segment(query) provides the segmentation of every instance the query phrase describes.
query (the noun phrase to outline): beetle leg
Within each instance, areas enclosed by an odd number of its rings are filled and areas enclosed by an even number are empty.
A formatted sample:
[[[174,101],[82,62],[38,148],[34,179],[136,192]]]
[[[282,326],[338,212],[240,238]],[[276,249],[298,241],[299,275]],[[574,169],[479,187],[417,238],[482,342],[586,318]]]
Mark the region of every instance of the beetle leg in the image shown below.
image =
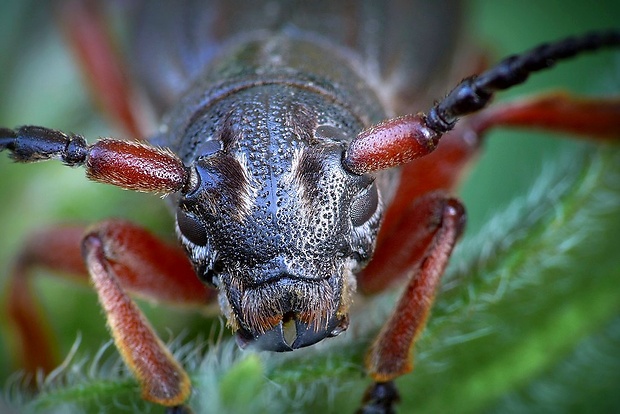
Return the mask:
[[[135,89],[131,85],[125,64],[113,42],[113,37],[104,21],[104,13],[95,1],[75,0],[62,2],[60,9],[61,27],[62,27],[90,88],[92,94],[105,113],[133,139],[142,139],[147,135],[145,117],[141,110]]]
[[[374,294],[381,291],[410,274],[412,267],[424,257],[438,230],[443,224],[442,216],[448,196],[444,191],[435,191],[415,198],[411,201],[389,233],[384,235],[368,265],[358,274],[357,278],[359,289],[363,294]]]
[[[204,306],[216,296],[214,291],[205,287],[196,275],[190,262],[182,248],[176,245],[169,245],[163,242],[146,230],[129,222],[117,220],[110,220],[100,223],[88,230],[85,239],[94,238],[102,241],[109,268],[116,274],[123,288],[136,295],[145,299],[193,308]]]
[[[156,334],[150,324],[122,287],[120,280],[131,277],[132,272],[138,270],[144,275],[148,275],[147,271],[136,266],[141,260],[130,263],[121,263],[115,255],[124,253],[110,247],[118,241],[107,238],[95,230],[87,234],[82,244],[84,257],[93,283],[106,316],[108,326],[112,334],[116,346],[126,364],[135,375],[141,387],[143,399],[167,406],[181,405],[190,396],[191,384],[187,374]],[[138,260],[148,251],[135,251]]]
[[[388,393],[393,396],[386,399],[385,391],[394,388],[389,385],[394,379],[412,370],[411,348],[424,326],[434,299],[435,292],[454,246],[464,227],[465,221],[465,212],[463,206],[455,199],[446,197],[439,192],[428,195],[421,204],[417,204],[417,208],[426,212],[427,217],[423,222],[432,227],[428,234],[414,234],[412,244],[420,248],[420,240],[427,240],[423,254],[414,254],[409,265],[414,271],[396,307],[368,352],[366,359],[366,369],[375,383],[371,386],[365,397],[365,409],[370,410],[380,408],[387,412],[397,399],[397,392]],[[410,236],[400,234],[401,242]]]
[[[146,231],[130,223],[119,221],[106,221],[86,232],[82,226],[71,226],[44,230],[31,237],[20,254],[9,284],[8,314],[17,327],[19,339],[23,346],[25,368],[31,372],[40,367],[49,372],[55,365],[56,361],[46,324],[41,322],[41,313],[36,311],[37,303],[29,284],[30,268],[45,267],[71,275],[83,282],[88,281],[88,271],[82,259],[83,254],[104,308],[113,334],[125,358],[133,362],[136,346],[147,346],[152,352],[152,357],[161,359],[141,359],[138,363],[127,362],[140,380],[148,399],[165,404],[167,400],[154,391],[145,391],[153,387],[145,370],[154,369],[169,373],[167,379],[179,383],[171,385],[164,382],[165,387],[179,389],[179,401],[187,396],[184,373],[178,370],[175,363],[126,294],[126,291],[144,298],[189,307],[204,307],[216,295],[200,283],[184,253],[179,247],[166,245]],[[83,253],[79,247],[83,243]]]
[[[566,93],[553,93],[530,97],[513,102],[497,104],[471,117],[469,123],[479,136],[490,128],[500,126],[539,128],[578,135],[591,140],[598,140],[602,141],[620,139],[620,99],[616,98],[608,99],[589,99],[572,96]]]
[[[28,240],[19,255],[12,270],[7,286],[8,297],[6,302],[8,319],[15,325],[16,333],[14,337],[17,343],[16,349],[20,354],[20,364],[27,372],[34,373],[38,369],[42,369],[46,372],[50,372],[58,363],[59,357],[54,341],[50,340],[53,336],[47,324],[42,321],[43,312],[39,308],[35,293],[32,288],[31,281],[31,269],[37,267],[46,267],[57,271],[61,274],[74,276],[83,282],[87,282],[87,273],[80,253],[80,241],[83,236],[84,228],[80,226],[66,226],[40,231],[34,234]]]

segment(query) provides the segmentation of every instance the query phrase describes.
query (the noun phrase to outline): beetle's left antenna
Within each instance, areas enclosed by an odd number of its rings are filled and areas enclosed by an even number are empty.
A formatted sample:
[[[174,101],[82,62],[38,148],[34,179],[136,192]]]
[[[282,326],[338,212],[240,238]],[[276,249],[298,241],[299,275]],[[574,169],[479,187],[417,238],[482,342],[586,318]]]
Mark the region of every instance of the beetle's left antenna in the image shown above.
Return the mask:
[[[0,127],[0,151],[7,149],[11,154],[11,158],[18,162],[33,162],[51,159],[59,159],[67,166],[84,166],[88,179],[136,191],[166,194],[181,191],[189,180],[188,170],[177,156],[168,150],[151,146],[144,142],[126,141],[104,138],[89,146],[81,135],[69,134],[56,130],[35,126],[24,126],[13,130]]]
[[[421,113],[387,120],[372,126],[361,132],[349,145],[343,159],[343,167],[356,174],[362,174],[398,166],[430,153],[435,149],[442,135],[452,130],[460,117],[479,111],[488,106],[495,93],[522,83],[533,73],[551,67],[560,60],[570,58],[582,52],[591,51],[607,47],[620,47],[620,31],[609,31],[592,33],[579,37],[573,37],[553,43],[544,44],[525,53],[508,57],[492,68],[477,76],[472,76],[463,80],[444,98],[435,104],[427,114]],[[619,108],[615,103],[594,105],[589,107],[585,102],[582,106],[587,115],[588,111],[603,113],[602,117],[613,130],[620,116]],[[570,101],[564,117],[569,117],[571,112],[579,113],[580,105]]]
[[[507,89],[525,82],[531,73],[553,67],[560,60],[571,58],[580,53],[600,49],[605,47],[620,46],[620,32],[616,31],[590,33],[580,37],[572,37],[556,42],[541,45],[525,53],[507,57],[495,66],[479,75],[467,78],[462,81],[443,99],[430,110],[427,116],[427,124],[430,128],[439,133],[445,133],[453,128],[459,117],[481,110],[489,104],[495,92]]]

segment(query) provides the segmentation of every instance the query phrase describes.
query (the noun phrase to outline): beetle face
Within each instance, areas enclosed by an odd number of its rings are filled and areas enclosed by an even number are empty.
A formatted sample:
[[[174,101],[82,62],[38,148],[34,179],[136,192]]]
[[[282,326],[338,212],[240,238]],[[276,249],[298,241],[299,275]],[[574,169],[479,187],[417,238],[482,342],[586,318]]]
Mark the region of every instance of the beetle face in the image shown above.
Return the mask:
[[[205,282],[218,288],[221,308],[242,346],[253,343],[264,350],[287,351],[313,344],[326,337],[335,336],[347,328],[347,314],[356,286],[354,272],[369,260],[382,213],[382,201],[373,177],[348,173],[341,165],[344,143],[334,138],[344,135],[340,128],[316,124],[303,110],[292,110],[282,123],[271,124],[258,117],[256,122],[243,127],[253,109],[245,107],[242,111],[230,113],[226,121],[221,124],[215,139],[190,167],[192,178],[191,188],[179,200],[177,211],[177,232],[198,274]]]

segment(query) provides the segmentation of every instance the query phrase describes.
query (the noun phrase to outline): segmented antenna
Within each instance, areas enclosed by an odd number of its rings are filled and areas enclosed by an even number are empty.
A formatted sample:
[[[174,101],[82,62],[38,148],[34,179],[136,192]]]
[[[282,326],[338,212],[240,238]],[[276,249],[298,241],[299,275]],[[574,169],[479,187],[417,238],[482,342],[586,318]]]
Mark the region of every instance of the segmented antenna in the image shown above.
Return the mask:
[[[426,115],[423,113],[413,114],[387,120],[371,126],[362,131],[350,143],[343,158],[343,166],[349,171],[356,174],[362,174],[398,166],[431,153],[437,146],[442,135],[452,129],[460,117],[480,110],[488,106],[495,92],[503,90],[522,83],[533,73],[551,67],[560,60],[567,59],[583,52],[596,50],[606,47],[620,47],[620,31],[608,31],[588,34],[542,45],[522,54],[510,56],[480,75],[467,78],[460,83],[442,100],[437,103]],[[608,120],[615,115],[606,114]]]
[[[459,117],[482,109],[488,105],[495,92],[500,91],[525,82],[529,75],[535,72],[552,67],[558,61],[570,58],[582,52],[597,50],[605,47],[620,46],[620,31],[609,31],[605,32],[595,32],[578,37],[572,37],[556,42],[544,44],[524,53],[510,56],[482,74],[464,79],[442,100],[437,103],[428,113],[426,119],[427,126],[441,134],[445,133],[453,128]]]

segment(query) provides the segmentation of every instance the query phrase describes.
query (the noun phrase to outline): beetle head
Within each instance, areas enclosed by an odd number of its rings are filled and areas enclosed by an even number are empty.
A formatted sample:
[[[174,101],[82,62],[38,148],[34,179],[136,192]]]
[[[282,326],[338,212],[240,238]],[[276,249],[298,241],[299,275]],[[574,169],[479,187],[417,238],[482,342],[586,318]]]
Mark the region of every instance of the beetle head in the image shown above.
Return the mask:
[[[219,303],[241,346],[253,343],[263,350],[288,351],[313,344],[327,337],[334,336],[347,329],[349,308],[356,285],[354,273],[370,259],[382,212],[381,198],[373,176],[352,174],[342,167],[345,134],[339,126],[327,126],[298,105],[287,110],[280,123],[265,123],[259,115],[256,122],[248,123],[249,114],[265,109],[250,106],[230,112],[224,121],[218,124],[214,138],[202,144],[201,155],[190,164],[191,184],[179,199],[177,210],[177,232],[198,274],[206,283],[219,289]],[[254,101],[251,105],[262,106]]]

